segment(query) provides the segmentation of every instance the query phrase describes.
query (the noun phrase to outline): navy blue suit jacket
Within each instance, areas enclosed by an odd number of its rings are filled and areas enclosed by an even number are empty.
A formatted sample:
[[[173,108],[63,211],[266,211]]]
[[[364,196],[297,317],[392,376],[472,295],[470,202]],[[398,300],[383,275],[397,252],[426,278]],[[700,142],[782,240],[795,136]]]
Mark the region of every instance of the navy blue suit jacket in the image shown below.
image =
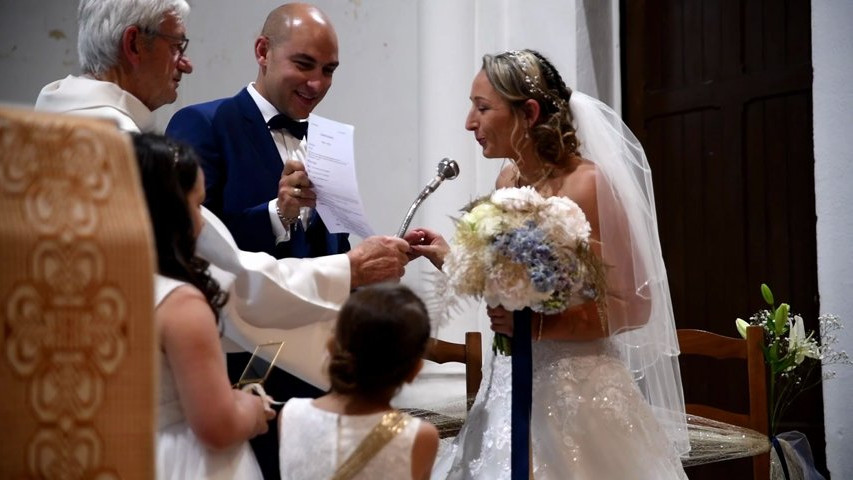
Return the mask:
[[[347,234],[330,234],[315,210],[306,232],[299,225],[294,229],[290,241],[276,245],[268,210],[268,202],[277,197],[279,180],[283,169],[283,164],[273,139],[259,109],[245,88],[235,96],[186,107],[178,111],[170,120],[165,134],[192,145],[201,158],[205,177],[206,197],[205,206],[222,219],[233,235],[239,247],[247,251],[264,251],[278,258],[307,258],[347,252],[350,247]]]

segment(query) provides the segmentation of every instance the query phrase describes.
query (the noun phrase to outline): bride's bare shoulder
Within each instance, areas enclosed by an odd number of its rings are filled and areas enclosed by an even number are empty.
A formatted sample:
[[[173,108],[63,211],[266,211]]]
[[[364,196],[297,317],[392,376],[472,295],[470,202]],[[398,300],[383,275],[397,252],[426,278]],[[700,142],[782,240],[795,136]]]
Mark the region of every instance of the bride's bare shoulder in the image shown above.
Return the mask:
[[[562,184],[562,194],[571,198],[579,197],[583,197],[595,194],[596,182],[596,174],[597,170],[595,164],[587,160],[583,160],[572,171],[564,176]]]
[[[516,181],[517,175],[517,171],[514,165],[508,164],[503,167],[500,172],[496,180],[495,188],[505,188],[514,187]]]

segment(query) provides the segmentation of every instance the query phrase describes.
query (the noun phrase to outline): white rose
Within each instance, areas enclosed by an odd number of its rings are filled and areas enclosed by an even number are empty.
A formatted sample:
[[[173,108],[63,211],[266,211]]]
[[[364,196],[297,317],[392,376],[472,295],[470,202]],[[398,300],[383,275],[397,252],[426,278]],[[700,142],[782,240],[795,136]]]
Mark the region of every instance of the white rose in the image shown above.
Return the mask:
[[[485,202],[473,208],[469,213],[465,215],[464,220],[470,224],[480,237],[486,238],[490,238],[500,232],[502,222],[501,217],[501,210],[491,203]]]

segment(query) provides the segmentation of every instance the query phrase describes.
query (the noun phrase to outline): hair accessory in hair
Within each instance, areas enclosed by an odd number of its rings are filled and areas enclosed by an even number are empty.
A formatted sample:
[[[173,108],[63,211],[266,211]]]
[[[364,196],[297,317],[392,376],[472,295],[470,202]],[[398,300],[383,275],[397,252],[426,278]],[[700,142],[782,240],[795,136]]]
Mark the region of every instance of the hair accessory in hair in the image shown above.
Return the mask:
[[[527,58],[528,52],[523,50],[513,50],[507,52],[508,56],[516,61],[519,65],[519,67],[524,75],[524,79],[530,91],[531,96],[538,95],[549,101],[559,110],[560,104],[564,102],[563,99],[550,93],[545,91],[538,86],[540,79],[539,75],[530,75],[530,64]]]

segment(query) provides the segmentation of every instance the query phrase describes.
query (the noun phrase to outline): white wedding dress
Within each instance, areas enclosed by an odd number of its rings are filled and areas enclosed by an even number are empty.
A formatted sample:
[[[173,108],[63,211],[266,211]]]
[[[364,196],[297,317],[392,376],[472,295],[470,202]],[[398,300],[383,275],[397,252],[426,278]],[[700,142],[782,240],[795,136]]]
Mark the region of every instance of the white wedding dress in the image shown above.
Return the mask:
[[[224,450],[212,450],[203,445],[195,435],[187,422],[178,397],[177,387],[170,367],[164,352],[160,351],[160,387],[157,440],[156,444],[157,480],[176,480],[197,479],[218,480],[243,479],[250,480],[263,478],[256,459],[247,441]],[[155,274],[155,306],[159,304],[168,294],[185,283]]]
[[[590,342],[541,341],[533,343],[533,376],[531,433],[534,479],[585,480],[633,479],[647,480],[687,479],[680,462],[665,434],[617,353],[612,340],[606,339]],[[494,355],[490,376],[485,377],[464,425],[454,442],[441,452],[434,468],[432,479],[510,479],[511,356]]]

